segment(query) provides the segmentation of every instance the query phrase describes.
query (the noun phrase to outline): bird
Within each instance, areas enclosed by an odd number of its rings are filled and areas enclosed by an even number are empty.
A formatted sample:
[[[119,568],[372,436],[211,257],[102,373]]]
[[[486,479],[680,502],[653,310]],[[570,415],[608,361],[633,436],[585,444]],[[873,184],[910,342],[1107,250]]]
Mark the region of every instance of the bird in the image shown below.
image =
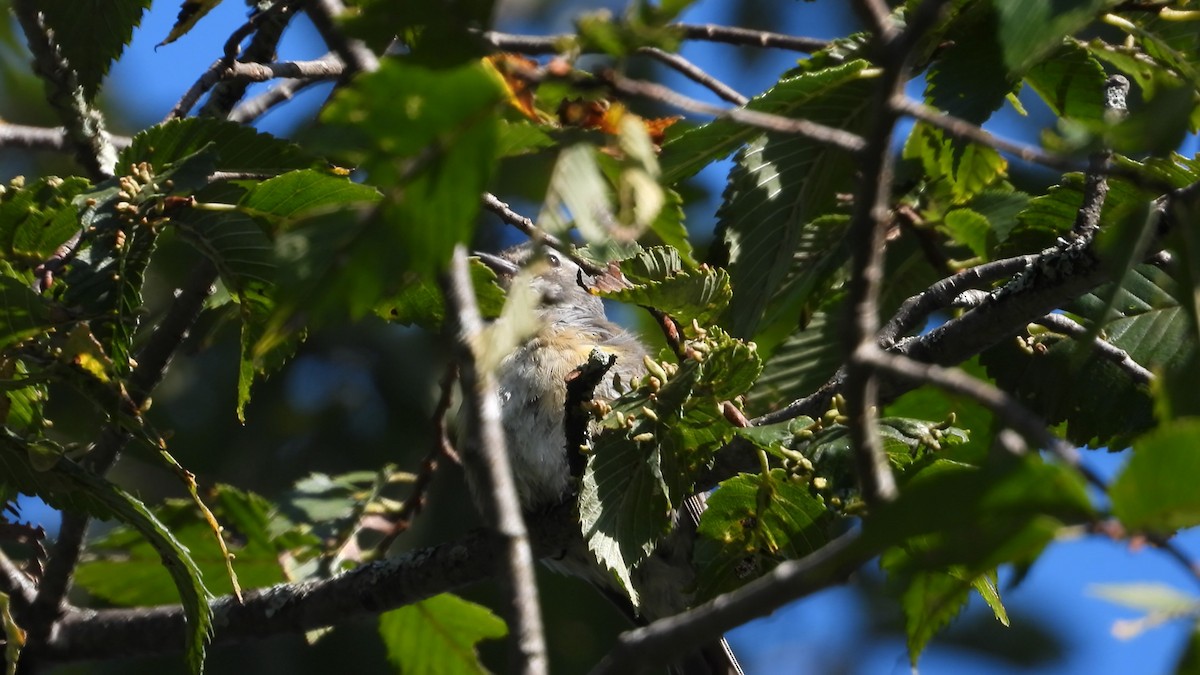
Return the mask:
[[[602,300],[590,290],[594,278],[562,252],[529,241],[496,254],[476,251],[477,258],[495,272],[500,285],[511,294],[515,284],[528,284],[534,298],[535,330],[499,361],[495,371],[507,449],[522,509],[527,513],[541,512],[573,497],[578,476],[572,474],[564,427],[568,375],[587,361],[594,350],[617,358],[594,392],[594,401],[610,402],[621,395],[629,384],[645,374],[647,349],[638,337],[607,318]],[[542,561],[555,571],[587,580],[609,598],[634,622],[644,624],[688,609],[696,576],[690,560],[704,497],[699,495],[673,516],[673,531],[665,536],[654,553],[633,571],[632,580],[641,600],[636,610],[618,580],[594,558],[581,534],[564,552]],[[674,675],[742,675],[742,670],[724,638],[681,657],[671,668]]]

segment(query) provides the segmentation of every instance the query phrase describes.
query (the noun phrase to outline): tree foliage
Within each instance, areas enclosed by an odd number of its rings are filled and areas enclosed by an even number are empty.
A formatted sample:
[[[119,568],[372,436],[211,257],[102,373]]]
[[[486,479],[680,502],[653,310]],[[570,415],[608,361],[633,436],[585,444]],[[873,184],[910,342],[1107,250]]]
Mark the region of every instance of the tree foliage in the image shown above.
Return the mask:
[[[429,486],[451,463],[442,443],[449,398],[432,411],[421,400],[437,387],[414,366],[443,360],[434,343],[459,324],[442,292],[456,246],[494,243],[496,217],[600,271],[596,293],[637,313],[649,308],[665,342],[627,394],[596,412],[598,430],[570,504],[550,514],[530,514],[536,551],[546,551],[558,517],[638,603],[632,579],[691,495],[716,488],[698,525],[696,603],[724,595],[728,605],[775,587],[759,615],[869,565],[883,569],[902,615],[912,663],[975,593],[1008,625],[997,570],[1031,566],[1064,530],[1086,526],[1171,549],[1174,534],[1200,523],[1197,480],[1200,160],[1175,151],[1200,125],[1200,8],[1193,2],[910,0],[877,15],[878,2],[856,2],[865,28],[826,43],[752,31],[742,50],[778,45],[807,52],[769,88],[745,98],[708,80],[721,105],[691,101],[642,76],[647,57],[670,59],[684,41],[716,38],[677,19],[690,2],[633,0],[623,13],[582,13],[572,34],[547,38],[486,33],[492,2],[417,3],[355,0],[337,17],[324,2],[261,1],[206,75],[170,116],[125,138],[108,134],[99,103],[107,75],[150,3],[12,2],[13,15],[29,47],[36,72],[54,116],[40,128],[0,124],[0,148],[46,148],[75,156],[78,168],[4,176],[0,204],[0,502],[35,496],[65,515],[48,557],[35,528],[0,529],[0,588],[8,667],[176,650],[197,674],[215,646],[285,631],[309,634],[341,620],[370,615],[381,637],[379,661],[404,672],[484,672],[478,645],[517,633],[489,610],[449,592],[500,571],[485,540],[471,539],[474,564],[421,565],[451,559],[404,532],[448,499]],[[400,432],[435,449],[385,459],[347,454],[355,464],[309,473],[273,446],[243,448],[239,463],[270,466],[273,480],[239,482],[188,442],[200,429],[150,407],[152,396],[184,401],[220,381],[223,417],[250,424],[276,410],[279,380],[313,364],[302,356],[325,336],[373,333],[416,325],[397,377],[414,391]],[[337,85],[294,142],[253,129],[260,101],[241,102],[246,82],[267,79],[279,90],[333,79]],[[1148,613],[1197,621],[1200,598],[1177,591],[1136,586],[1104,588],[1104,596]],[[324,61],[273,63],[279,33],[302,12],[310,13],[332,52]],[[1007,106],[1025,115],[1019,93],[1049,111],[1038,148],[997,138],[981,127]],[[712,229],[695,210],[698,172],[732,158]],[[1107,484],[1080,464],[1074,447],[1131,454],[1123,473]],[[505,295],[482,264],[468,270],[484,316],[505,312]],[[113,606],[165,612],[153,637],[130,635]],[[186,34],[215,3],[185,2],[168,44]],[[71,580],[97,612],[58,611]],[[351,425],[319,441],[331,455],[356,442]],[[175,482],[149,491],[133,477],[147,471]],[[1035,163],[1055,172],[1048,187],[1023,172]],[[926,84],[921,102],[897,93],[918,77]],[[89,518],[116,524],[83,542]],[[526,219],[494,195],[533,207]],[[779,580],[809,564],[805,584]],[[1200,647],[1192,643],[1179,662],[1186,669]],[[1132,83],[1126,104],[1117,75]]]

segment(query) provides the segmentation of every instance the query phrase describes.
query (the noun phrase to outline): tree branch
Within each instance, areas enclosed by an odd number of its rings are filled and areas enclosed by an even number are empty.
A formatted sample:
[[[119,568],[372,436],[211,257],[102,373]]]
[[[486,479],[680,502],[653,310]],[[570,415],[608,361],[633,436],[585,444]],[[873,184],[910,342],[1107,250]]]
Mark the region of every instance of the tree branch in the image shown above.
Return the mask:
[[[613,90],[625,95],[651,99],[686,111],[727,118],[744,125],[784,134],[797,135],[854,153],[864,150],[866,143],[862,137],[844,130],[803,119],[798,119],[742,108],[724,108],[699,101],[685,96],[657,83],[631,79],[614,71],[603,74],[602,78]]]
[[[723,633],[756,618],[767,615],[796,599],[842,582],[875,554],[860,545],[861,539],[857,531],[850,531],[802,559],[787,561],[737,590],[727,593],[688,611],[656,621],[647,626],[623,633],[614,647],[595,668],[590,671],[590,675],[619,675],[636,672],[647,666],[665,664],[699,644],[718,639]]]
[[[492,372],[479,369],[477,357],[483,329],[468,269],[466,250],[460,245],[455,250],[449,271],[442,283],[449,316],[453,316],[456,329],[455,350],[460,372],[465,405],[469,410],[471,445],[474,451],[463,455],[486,509],[485,516],[503,538],[505,570],[510,586],[511,616],[515,638],[511,660],[516,671],[530,675],[541,675],[547,672],[548,665],[533,567],[534,562],[506,449],[496,384]]]
[[[452,541],[367,564],[326,579],[288,584],[243,593],[243,603],[228,595],[213,602],[215,618],[212,645],[234,644],[285,633],[298,633],[386,611],[497,576],[502,570],[508,545],[490,529],[478,530]],[[56,625],[54,633],[46,641],[27,645],[25,654],[40,661],[55,662],[126,658],[140,655],[178,653],[183,646],[184,612],[179,604],[153,607],[95,610],[73,609]],[[562,551],[579,532],[570,507],[563,505],[532,518],[529,523],[535,554],[539,557]]]
[[[885,5],[878,0],[858,0],[854,6],[872,25],[876,58],[884,66],[876,92],[876,118],[866,139],[866,147],[860,155],[859,178],[847,238],[850,250],[851,262],[846,302],[846,323],[848,327],[848,356],[845,366],[844,394],[847,402],[849,434],[862,495],[868,505],[894,499],[897,490],[878,429],[878,381],[873,368],[860,357],[860,352],[875,348],[879,341],[879,296],[882,286],[887,228],[891,221],[891,202],[894,161],[892,139],[900,114],[887,103],[903,95],[912,48],[940,11],[944,0],[926,0],[911,13],[907,27],[901,33],[895,25]]]
[[[1100,217],[1109,189],[1106,172],[1112,157],[1112,150],[1106,148],[1095,153],[1090,157],[1083,190],[1083,201],[1076,214],[1076,218],[1072,228],[1072,235],[1089,242],[1094,238],[1100,227]],[[1126,96],[1130,87],[1129,81],[1123,76],[1113,75],[1107,79],[1104,99],[1105,115],[1115,118],[1123,117],[1127,111]]]
[[[297,8],[293,3],[275,3],[268,9],[253,16],[250,23],[254,24],[254,35],[249,44],[237,60],[246,63],[268,63],[275,59],[277,46],[284,30],[294,15]],[[244,95],[249,83],[248,81],[232,80],[218,82],[212,89],[210,96],[200,111],[201,115],[224,119]],[[234,62],[229,58],[230,52],[227,46],[226,54],[227,64]]]
[[[379,68],[379,61],[375,54],[360,40],[348,38],[337,25],[336,20],[346,9],[341,0],[307,0],[305,10],[325,43],[347,66],[343,76],[348,77],[357,72],[373,72]]]
[[[829,46],[829,41],[752,29],[711,24],[681,24],[671,25],[682,33],[682,39],[716,42],[734,45],[779,49],[810,53],[824,49]],[[476,31],[476,35],[486,44],[494,49],[534,55],[555,54],[570,50],[579,42],[576,34],[563,34],[543,36],[509,34],[493,31]]]
[[[685,39],[692,40],[700,40],[745,46],[772,48],[809,53],[819,51],[829,46],[829,41],[745,28],[710,24],[681,24],[674,25],[682,31]]]
[[[0,122],[0,148],[30,149],[35,150],[67,151],[73,149],[65,127],[37,127]],[[129,146],[131,141],[130,137],[109,135],[108,140],[118,152]]]
[[[14,0],[12,6],[24,33],[30,50],[34,56],[34,70],[44,81],[48,101],[65,125],[65,137],[76,158],[93,179],[102,179],[112,176],[117,160],[117,153],[107,134],[103,114],[87,100],[74,70],[61,54],[34,0]]]
[[[1091,342],[1092,348],[1103,358],[1115,364],[1130,376],[1135,382],[1145,385],[1151,384],[1155,378],[1151,372],[1136,362],[1127,352],[1096,336]],[[1063,314],[1049,314],[1032,322],[1079,340],[1087,339],[1090,334],[1088,329]]]
[[[690,79],[714,92],[717,96],[737,106],[744,106],[749,99],[678,54],[674,54],[654,47],[643,47],[638,50],[640,54],[645,54],[667,65]]]

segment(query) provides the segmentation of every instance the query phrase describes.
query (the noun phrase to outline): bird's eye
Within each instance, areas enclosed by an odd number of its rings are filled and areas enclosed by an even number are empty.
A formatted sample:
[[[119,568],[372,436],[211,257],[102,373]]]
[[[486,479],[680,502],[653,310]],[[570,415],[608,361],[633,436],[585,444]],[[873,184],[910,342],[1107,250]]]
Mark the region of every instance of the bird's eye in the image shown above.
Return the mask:
[[[553,253],[548,253],[547,257],[549,264],[553,267],[558,268],[561,264],[561,260],[557,254]]]

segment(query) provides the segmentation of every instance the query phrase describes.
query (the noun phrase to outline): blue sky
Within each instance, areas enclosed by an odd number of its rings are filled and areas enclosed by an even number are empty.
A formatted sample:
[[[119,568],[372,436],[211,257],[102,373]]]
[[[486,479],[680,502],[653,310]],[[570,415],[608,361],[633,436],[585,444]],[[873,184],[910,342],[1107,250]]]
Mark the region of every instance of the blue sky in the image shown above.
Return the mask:
[[[1037,615],[1061,631],[1067,647],[1063,660],[1043,669],[1020,672],[1095,675],[1136,672],[1147,675],[1170,672],[1191,627],[1181,622],[1170,623],[1130,640],[1119,640],[1110,635],[1114,621],[1136,617],[1137,613],[1088,595],[1092,584],[1143,581],[1166,583],[1193,594],[1197,582],[1161,553],[1151,550],[1131,551],[1127,544],[1091,536],[1054,544],[1021,585],[1004,593],[1013,617]],[[839,672],[871,674],[909,672],[905,648],[900,640],[881,640],[869,632],[866,611],[850,590],[833,589],[802,601],[737,630],[729,637],[752,675]],[[179,72],[199,76],[216,56],[215,48],[246,17],[243,3],[224,2],[188,36],[156,51],[153,46],[167,34],[179,5],[159,0],[145,19],[125,57],[114,67],[109,87],[136,124],[149,125],[165,116],[190,82],[179,82]],[[796,54],[767,50],[753,68],[747,68],[732,47],[693,42],[685,45],[682,54],[748,96],[770,87],[777,75],[795,62]],[[816,37],[833,37],[847,32],[838,16],[841,3],[783,3],[775,30]],[[920,670],[926,675],[964,672],[986,674],[1015,672],[1012,665],[980,659],[935,641],[923,658]],[[285,135],[301,120],[311,116],[328,91],[326,86],[314,88],[258,124],[262,130]],[[280,59],[311,59],[325,52],[313,29],[303,20],[294,23],[281,48]],[[690,22],[727,22],[735,1],[699,1],[683,17]],[[998,115],[988,128],[1007,137],[1032,139],[1031,132],[1010,108]],[[571,11],[563,10],[553,25],[531,26],[518,17],[503,19],[500,28],[524,33],[568,30]],[[1105,475],[1115,475],[1127,455],[1088,452],[1085,459]],[[720,103],[708,92],[680,76],[671,75],[666,82],[691,96]],[[715,196],[720,194],[729,164],[718,164],[701,174]],[[692,228],[711,231],[715,202],[692,211]],[[1177,539],[1194,558],[1200,558],[1200,534],[1192,530]],[[1190,138],[1185,151],[1196,153],[1196,138]],[[988,611],[975,601],[967,613]],[[920,96],[921,83],[911,85],[910,94]]]

